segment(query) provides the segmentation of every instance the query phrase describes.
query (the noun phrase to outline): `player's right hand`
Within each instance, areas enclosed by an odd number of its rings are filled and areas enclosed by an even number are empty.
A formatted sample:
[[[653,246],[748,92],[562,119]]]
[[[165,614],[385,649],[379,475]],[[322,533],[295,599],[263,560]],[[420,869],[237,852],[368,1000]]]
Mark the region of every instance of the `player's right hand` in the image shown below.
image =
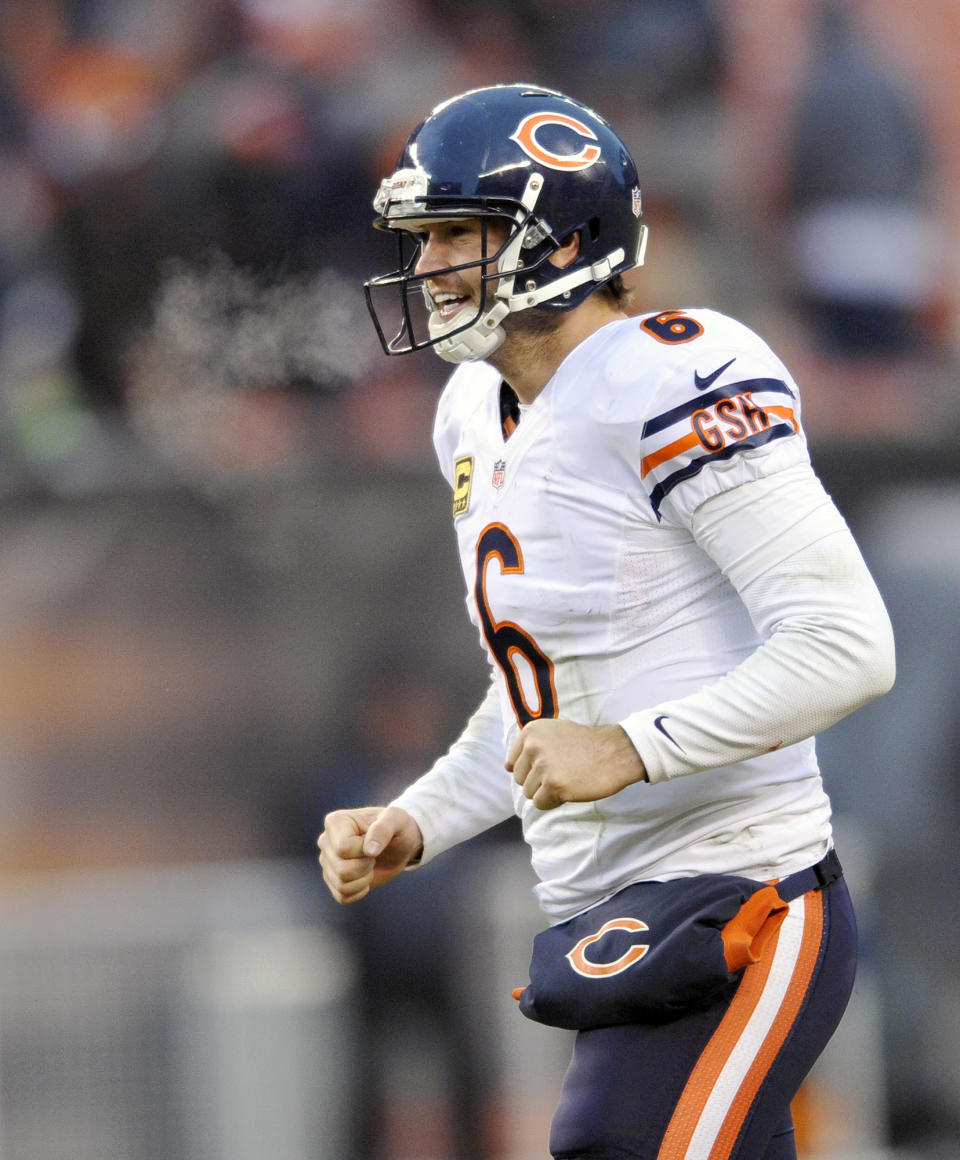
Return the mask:
[[[335,811],[325,816],[323,833],[318,837],[319,859],[325,881],[333,897],[343,905],[361,900],[374,888],[386,883],[403,871],[422,852],[423,838],[418,825],[406,811],[397,807],[374,806]]]

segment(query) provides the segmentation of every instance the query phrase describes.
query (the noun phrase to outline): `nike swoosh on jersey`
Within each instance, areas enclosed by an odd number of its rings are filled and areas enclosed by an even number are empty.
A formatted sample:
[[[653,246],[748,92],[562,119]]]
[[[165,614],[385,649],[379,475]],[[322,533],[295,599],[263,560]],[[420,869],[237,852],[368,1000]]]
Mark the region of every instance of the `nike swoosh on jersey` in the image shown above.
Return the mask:
[[[662,723],[663,721],[667,719],[667,715],[658,715],[654,721],[654,727],[659,731],[678,749],[682,752],[684,752],[683,748],[676,741]]]
[[[726,363],[707,376],[701,377],[695,370],[694,375],[695,385],[698,390],[706,390],[736,359],[736,355]]]

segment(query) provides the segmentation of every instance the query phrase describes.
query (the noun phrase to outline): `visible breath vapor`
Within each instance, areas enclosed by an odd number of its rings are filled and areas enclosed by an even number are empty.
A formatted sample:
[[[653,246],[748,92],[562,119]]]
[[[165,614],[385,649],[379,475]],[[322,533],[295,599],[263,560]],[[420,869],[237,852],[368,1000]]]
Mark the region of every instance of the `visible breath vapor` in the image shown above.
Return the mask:
[[[280,280],[266,280],[218,255],[197,266],[182,262],[172,265],[157,294],[151,323],[133,346],[128,361],[128,399],[131,416],[143,437],[178,474],[208,488],[247,477],[288,473],[317,455],[324,436],[319,401],[370,376],[377,351],[360,289],[334,268]]]
[[[185,362],[223,388],[296,385],[310,385],[322,388],[342,386],[367,372],[373,351],[366,311],[359,289],[336,270],[325,269],[311,275],[270,283],[218,256],[201,269],[179,262],[159,290],[151,338],[176,360]]]

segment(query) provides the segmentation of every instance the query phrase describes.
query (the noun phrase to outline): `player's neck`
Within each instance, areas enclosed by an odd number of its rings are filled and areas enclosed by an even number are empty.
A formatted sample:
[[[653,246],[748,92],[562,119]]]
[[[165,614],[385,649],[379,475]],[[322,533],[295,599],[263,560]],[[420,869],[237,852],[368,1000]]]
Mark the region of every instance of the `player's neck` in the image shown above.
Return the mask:
[[[556,321],[555,327],[545,333],[527,332],[522,328],[508,330],[507,339],[489,361],[496,367],[515,392],[521,403],[530,404],[539,395],[566,357],[587,338],[602,327],[625,316],[618,308],[607,300],[597,297],[590,297],[580,306],[567,313],[552,316]]]

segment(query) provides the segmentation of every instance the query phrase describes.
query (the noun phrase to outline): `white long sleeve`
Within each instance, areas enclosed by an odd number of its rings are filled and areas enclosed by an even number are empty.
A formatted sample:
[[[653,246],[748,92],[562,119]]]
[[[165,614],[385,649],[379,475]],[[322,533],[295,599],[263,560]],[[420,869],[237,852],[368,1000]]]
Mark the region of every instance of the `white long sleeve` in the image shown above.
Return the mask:
[[[406,810],[419,825],[425,843],[420,865],[426,863],[443,851],[484,831],[514,815],[511,777],[504,767],[504,737],[499,695],[496,685],[491,683],[486,695],[451,748],[424,774],[391,803]]]
[[[657,782],[733,763],[790,745],[822,731],[858,707],[887,691],[894,679],[894,650],[891,626],[879,592],[844,521],[810,468],[803,466],[753,481],[708,500],[695,512],[692,527],[697,544],[716,562],[738,592],[763,643],[725,676],[693,694],[634,713],[621,722],[644,761],[649,781]]]

